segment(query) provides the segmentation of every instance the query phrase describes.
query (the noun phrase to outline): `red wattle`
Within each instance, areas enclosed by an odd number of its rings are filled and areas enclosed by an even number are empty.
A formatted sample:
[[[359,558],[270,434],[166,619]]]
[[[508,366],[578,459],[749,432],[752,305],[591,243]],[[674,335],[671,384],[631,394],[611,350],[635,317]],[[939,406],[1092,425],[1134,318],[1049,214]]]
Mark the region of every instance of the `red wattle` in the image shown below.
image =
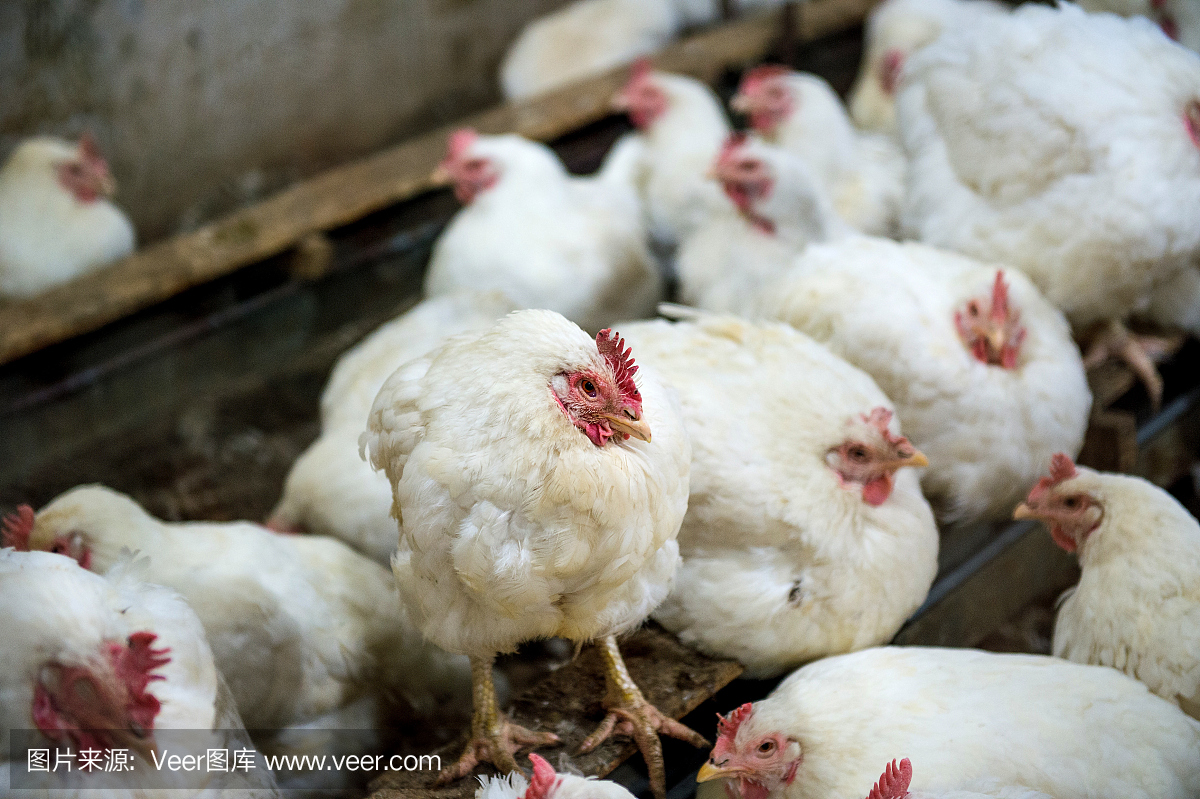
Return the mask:
[[[1065,533],[1059,525],[1052,525],[1050,530],[1052,538],[1057,545],[1065,551],[1069,553],[1074,553],[1077,548],[1075,540],[1070,536]]]
[[[892,490],[892,476],[889,474],[868,481],[863,487],[862,496],[864,501],[871,506],[878,506],[883,504],[889,497]]]

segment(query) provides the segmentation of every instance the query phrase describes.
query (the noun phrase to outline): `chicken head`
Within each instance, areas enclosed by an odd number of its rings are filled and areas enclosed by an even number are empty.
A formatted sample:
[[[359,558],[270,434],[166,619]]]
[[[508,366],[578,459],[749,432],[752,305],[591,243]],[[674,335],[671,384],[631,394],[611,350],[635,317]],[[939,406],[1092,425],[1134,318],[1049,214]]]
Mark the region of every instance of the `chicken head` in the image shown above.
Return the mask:
[[[755,208],[756,204],[770,197],[775,185],[775,177],[771,168],[764,160],[745,150],[748,139],[744,133],[735,133],[729,137],[723,146],[712,168],[712,176],[721,182],[724,192],[747,220],[766,233],[774,232],[775,222],[758,213]]]
[[[1069,553],[1076,552],[1087,536],[1099,526],[1103,518],[1104,508],[1099,498],[1085,490],[1078,482],[1080,475],[1071,458],[1066,453],[1056,453],[1052,458],[1049,476],[1041,478],[1030,492],[1025,502],[1016,507],[1013,515],[1015,519],[1037,519],[1047,526],[1055,543]]]
[[[782,65],[763,65],[747,72],[740,83],[738,92],[731,101],[731,107],[736,111],[748,116],[752,129],[765,136],[773,136],[776,130],[795,110],[796,101],[785,80],[790,71]]]
[[[648,442],[652,439],[649,425],[641,419],[642,399],[633,378],[638,368],[632,357],[631,349],[625,347],[623,339],[608,328],[598,333],[596,339],[597,349],[608,367],[602,371],[590,368],[557,374],[551,381],[552,393],[561,410],[597,447],[602,447],[616,434],[624,441],[631,437]]]
[[[102,156],[94,139],[90,133],[85,132],[80,138],[75,157],[56,164],[56,174],[59,184],[73,194],[78,202],[86,204],[91,203],[102,197],[110,197],[115,193],[116,185],[106,161]]]
[[[612,100],[613,109],[627,114],[631,122],[639,129],[645,129],[666,111],[669,103],[666,92],[655,81],[651,62],[647,59],[640,59],[632,65],[629,79],[623,88]]]
[[[438,185],[453,184],[456,199],[465,204],[471,203],[477,195],[495,185],[499,178],[499,170],[491,159],[473,154],[473,148],[479,137],[477,132],[469,128],[463,128],[453,132],[449,137],[446,156],[433,173],[431,180]]]
[[[718,738],[709,759],[701,768],[696,781],[703,782],[715,779],[726,779],[727,792],[738,799],[764,799],[775,790],[794,781],[802,756],[799,742],[776,731],[759,732],[751,722],[755,707],[749,702],[718,719]]]
[[[827,452],[826,462],[835,473],[841,485],[848,489],[860,490],[864,501],[873,506],[879,506],[889,498],[893,487],[895,471],[907,466],[918,467],[928,466],[928,459],[904,437],[893,434],[888,427],[892,417],[892,410],[879,406],[868,413],[849,420],[846,440]]]
[[[164,678],[152,672],[170,661],[167,649],[153,649],[157,636],[150,632],[136,632],[124,642],[105,642],[94,658],[82,664],[47,663],[42,667],[34,692],[32,717],[39,730],[53,742],[69,741],[78,748],[107,750],[116,747],[130,748],[145,755],[154,749],[153,727],[161,702],[146,690],[148,683]]]
[[[1026,336],[1026,329],[1019,324],[1020,314],[1010,303],[1003,270],[997,270],[990,297],[986,299],[973,298],[968,301],[963,309],[955,311],[954,322],[960,338],[975,359],[986,365],[998,365],[1005,369],[1014,369],[1018,361],[1021,346]]]
[[[5,546],[10,546],[19,551],[41,550],[70,557],[86,570],[92,567],[92,550],[82,531],[75,529],[60,530],[53,520],[48,520],[41,530],[37,530],[35,512],[31,506],[23,504],[13,513],[4,517],[0,531],[0,542]]]

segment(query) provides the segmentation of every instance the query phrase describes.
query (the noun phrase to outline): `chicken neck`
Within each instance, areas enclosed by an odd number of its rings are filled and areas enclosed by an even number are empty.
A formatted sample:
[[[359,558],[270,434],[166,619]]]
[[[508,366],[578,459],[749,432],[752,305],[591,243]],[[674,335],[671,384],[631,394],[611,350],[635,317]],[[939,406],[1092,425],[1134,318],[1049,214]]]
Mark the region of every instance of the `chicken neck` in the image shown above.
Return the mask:
[[[579,753],[588,753],[614,733],[632,736],[642,754],[648,769],[651,787],[656,799],[665,799],[666,793],[665,766],[659,734],[664,734],[690,743],[698,748],[708,748],[711,744],[693,730],[664,714],[646,700],[627,670],[614,636],[608,636],[598,642],[605,669],[607,690],[603,704],[607,713],[600,725],[581,745]]]

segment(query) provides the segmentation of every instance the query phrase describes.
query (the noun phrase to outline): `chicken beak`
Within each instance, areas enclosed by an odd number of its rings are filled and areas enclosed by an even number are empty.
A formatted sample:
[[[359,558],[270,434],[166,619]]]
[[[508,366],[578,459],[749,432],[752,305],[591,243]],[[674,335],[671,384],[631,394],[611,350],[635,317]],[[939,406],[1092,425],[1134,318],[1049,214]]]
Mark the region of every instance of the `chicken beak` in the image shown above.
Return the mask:
[[[646,442],[651,442],[651,432],[649,424],[639,418],[635,419],[623,414],[605,414],[604,417],[615,431],[619,432]]]
[[[749,96],[743,93],[737,93],[730,101],[730,108],[736,112],[743,114],[749,114],[753,109],[753,101]]]
[[[929,466],[929,462],[926,456],[920,450],[915,450],[911,456],[898,461],[898,467],[912,467],[921,468]]]
[[[107,198],[111,198],[116,194],[117,188],[117,184],[114,178],[110,174],[106,173],[98,179],[98,190],[100,195]]]
[[[1038,517],[1034,510],[1025,503],[1020,503],[1014,510],[1012,518],[1015,520],[1037,519]]]
[[[451,185],[453,182],[453,177],[449,168],[444,164],[439,164],[431,173],[429,177],[429,181],[433,187],[439,188]]]
[[[695,779],[699,783],[710,781],[716,779],[728,778],[734,775],[735,770],[715,766],[710,761],[706,761],[699,770]]]
[[[1004,330],[992,330],[987,333],[987,338],[989,345],[994,353],[1002,353],[1007,342],[1007,336]]]

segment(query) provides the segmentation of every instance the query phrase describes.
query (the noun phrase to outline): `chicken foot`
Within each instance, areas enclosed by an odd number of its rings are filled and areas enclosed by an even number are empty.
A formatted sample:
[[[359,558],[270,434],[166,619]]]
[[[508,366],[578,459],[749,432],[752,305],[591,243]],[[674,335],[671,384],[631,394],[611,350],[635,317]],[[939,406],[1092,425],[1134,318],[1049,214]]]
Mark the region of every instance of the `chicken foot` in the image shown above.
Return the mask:
[[[1091,369],[1113,357],[1126,363],[1146,388],[1154,410],[1160,408],[1163,390],[1163,382],[1155,363],[1167,353],[1174,342],[1172,338],[1146,335],[1134,335],[1120,320],[1110,320],[1093,336],[1083,360],[1085,368]]]
[[[493,658],[470,657],[472,675],[474,712],[471,727],[471,737],[457,762],[441,771],[436,784],[444,785],[470,774],[480,762],[489,762],[504,774],[519,770],[514,756],[522,747],[555,744],[560,741],[556,734],[531,731],[508,720],[499,710],[492,675]]]
[[[605,666],[607,688],[604,704],[607,714],[597,729],[584,741],[579,750],[581,754],[591,751],[614,733],[633,737],[647,765],[652,790],[656,799],[663,799],[666,795],[665,766],[659,734],[664,734],[687,742],[699,748],[706,748],[712,745],[693,730],[664,714],[646,700],[627,670],[617,644],[615,636],[607,636],[598,643]]]

